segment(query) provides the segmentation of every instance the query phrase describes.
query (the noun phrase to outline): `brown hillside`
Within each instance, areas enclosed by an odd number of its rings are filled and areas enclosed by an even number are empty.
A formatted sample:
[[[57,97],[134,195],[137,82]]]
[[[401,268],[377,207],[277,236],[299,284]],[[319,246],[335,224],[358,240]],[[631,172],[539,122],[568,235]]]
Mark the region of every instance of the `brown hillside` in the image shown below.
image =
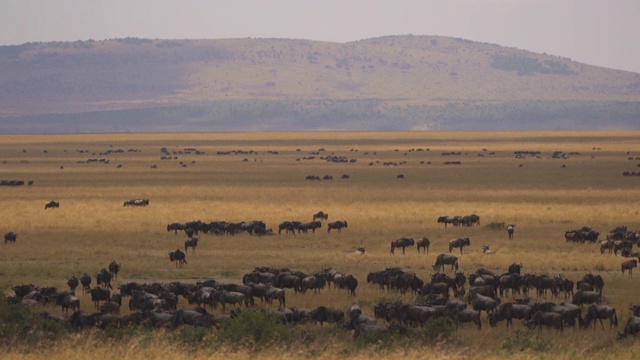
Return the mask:
[[[391,36],[341,44],[301,40],[270,39],[178,40],[151,40],[134,38],[66,43],[35,43],[0,47],[0,117],[8,118],[52,114],[62,114],[202,105],[230,101],[313,101],[376,100],[375,105],[367,105],[367,112],[384,112],[396,106],[482,105],[501,104],[517,101],[640,102],[640,74],[586,65],[563,58],[447,37],[423,36]],[[291,105],[287,105],[284,118],[293,118]],[[216,122],[216,115],[207,118]],[[349,105],[351,114],[355,105]],[[422,124],[409,124],[415,128]]]

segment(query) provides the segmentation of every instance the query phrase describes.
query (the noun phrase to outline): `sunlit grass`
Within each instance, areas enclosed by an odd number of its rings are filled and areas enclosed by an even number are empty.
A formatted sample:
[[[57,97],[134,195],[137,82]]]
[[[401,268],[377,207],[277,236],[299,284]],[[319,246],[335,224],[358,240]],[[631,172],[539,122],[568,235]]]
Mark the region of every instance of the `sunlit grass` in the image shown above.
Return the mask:
[[[637,201],[640,195],[637,177],[622,177],[622,171],[636,171],[638,161],[627,160],[640,154],[640,133],[593,132],[569,133],[538,132],[498,133],[400,133],[129,134],[40,136],[0,135],[0,179],[34,180],[34,187],[0,187],[0,231],[18,232],[18,242],[0,247],[0,286],[11,295],[10,286],[23,283],[64,288],[69,275],[94,274],[115,259],[122,264],[119,283],[210,279],[237,282],[256,266],[288,267],[312,273],[329,266],[359,279],[356,299],[333,289],[317,294],[288,294],[287,305],[311,308],[321,305],[344,308],[357,301],[369,315],[379,299],[399,297],[366,283],[366,273],[392,266],[407,268],[428,280],[436,255],[448,251],[448,240],[461,236],[470,236],[471,244],[460,257],[461,270],[468,273],[482,266],[503,273],[512,262],[523,263],[525,272],[561,275],[578,281],[588,271],[601,273],[606,280],[605,295],[608,303],[618,308],[621,325],[628,315],[628,304],[638,302],[639,284],[619,271],[620,257],[600,254],[598,245],[565,243],[564,232],[587,225],[601,232],[601,239],[614,227],[625,224],[631,229],[639,228]],[[615,332],[567,330],[559,336],[553,332],[528,333],[517,339],[515,330],[491,329],[487,325],[479,332],[472,328],[460,328],[457,342],[442,344],[428,350],[435,357],[500,357],[531,358],[550,354],[561,359],[581,357],[630,358],[637,353],[614,340]],[[183,247],[185,235],[166,231],[166,224],[177,221],[263,221],[277,232],[278,223],[287,220],[311,221],[311,214],[321,210],[329,213],[329,220],[347,220],[350,226],[341,233],[327,233],[326,227],[313,234],[255,237],[244,234],[233,236],[201,235],[196,253],[188,255],[188,265],[178,270],[168,259],[167,252]],[[11,351],[7,358],[78,357],[90,346],[95,357],[184,357],[184,353],[165,344],[165,333],[123,344],[95,345],[95,339],[80,335],[69,344],[56,344],[51,350]],[[302,356],[356,358],[373,356],[419,358],[425,354],[415,349],[397,350],[353,349],[348,333],[322,347],[323,336],[308,350],[304,346],[266,351],[260,357],[297,358]],[[406,254],[389,255],[389,242],[403,236],[431,238],[430,254],[418,254],[415,248],[408,248]],[[435,220],[442,215],[465,215],[473,213],[481,216],[481,226],[469,228],[445,228]],[[196,358],[220,357],[245,358],[256,355],[243,349],[198,349],[189,356]],[[506,231],[486,228],[491,223],[517,223],[514,241],[507,238]],[[124,199],[149,197],[150,205],[144,208],[123,207]],[[541,158],[515,159],[514,150],[542,151]],[[318,158],[332,154],[358,160],[350,163],[329,163]],[[580,152],[565,159],[550,159],[552,151]],[[334,176],[334,181],[305,181],[309,174]],[[178,159],[160,160],[162,146],[175,153]],[[216,155],[217,151],[254,150],[252,154]],[[45,201],[60,200],[60,209],[44,210]],[[82,309],[93,312],[89,296],[81,295]],[[481,244],[490,244],[496,255],[482,255]],[[109,158],[109,164],[85,163],[90,158]],[[177,153],[187,148],[197,148],[203,155]],[[461,160],[461,165],[443,165],[446,160]],[[361,256],[352,251],[363,245],[367,251]],[[124,149],[124,153],[100,155],[109,150]],[[454,156],[442,156],[446,151],[462,152]],[[341,174],[350,174],[350,180],[340,180]],[[503,350],[511,346],[522,351]],[[382,166],[386,161],[399,165]]]

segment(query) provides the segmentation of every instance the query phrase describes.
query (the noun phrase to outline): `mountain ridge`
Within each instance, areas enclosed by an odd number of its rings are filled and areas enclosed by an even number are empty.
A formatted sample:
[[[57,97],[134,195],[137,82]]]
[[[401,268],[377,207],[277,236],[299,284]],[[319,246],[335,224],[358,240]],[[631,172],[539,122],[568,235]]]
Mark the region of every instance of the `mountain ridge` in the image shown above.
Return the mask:
[[[401,35],[338,43],[293,39],[221,39],[175,40],[130,38],[95,41],[36,43],[0,47],[0,66],[8,71],[0,72],[0,132],[69,132],[137,131],[391,130],[468,129],[573,129],[640,129],[640,74],[588,65],[565,58],[450,37]]]

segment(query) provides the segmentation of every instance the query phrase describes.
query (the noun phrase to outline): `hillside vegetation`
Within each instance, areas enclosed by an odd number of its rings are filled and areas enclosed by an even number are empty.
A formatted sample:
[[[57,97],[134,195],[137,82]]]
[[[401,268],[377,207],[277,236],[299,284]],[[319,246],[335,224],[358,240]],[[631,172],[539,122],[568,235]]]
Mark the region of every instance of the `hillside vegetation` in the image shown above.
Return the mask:
[[[640,125],[640,74],[592,66],[564,58],[448,37],[407,35],[377,38],[345,43],[282,39],[156,40],[131,38],[96,41],[37,43],[0,47],[0,115],[7,125],[3,132],[184,131],[273,130],[544,129],[637,129]]]

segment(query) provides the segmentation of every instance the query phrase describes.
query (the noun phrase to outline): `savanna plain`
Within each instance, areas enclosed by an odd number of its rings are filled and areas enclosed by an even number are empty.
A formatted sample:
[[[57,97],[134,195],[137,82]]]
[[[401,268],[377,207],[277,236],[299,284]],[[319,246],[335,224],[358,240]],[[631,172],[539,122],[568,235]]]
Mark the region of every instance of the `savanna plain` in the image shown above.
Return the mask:
[[[620,328],[596,327],[587,329],[529,330],[516,320],[512,328],[490,327],[484,313],[482,330],[465,323],[456,329],[446,325],[425,327],[422,336],[393,334],[373,339],[354,339],[351,332],[330,324],[298,324],[285,336],[260,345],[255,337],[239,337],[237,341],[223,341],[224,329],[198,329],[185,326],[175,330],[135,328],[77,331],[54,326],[36,316],[41,310],[62,316],[60,307],[50,306],[22,311],[4,301],[0,306],[3,359],[152,358],[280,358],[471,358],[631,359],[640,356],[638,339],[615,340],[630,315],[629,304],[640,304],[640,275],[621,274],[622,257],[600,252],[599,244],[565,242],[564,232],[586,226],[599,231],[601,240],[616,226],[640,229],[640,176],[623,176],[624,171],[640,171],[640,132],[430,132],[366,133],[350,132],[266,133],[0,135],[0,179],[34,181],[32,186],[0,186],[0,233],[17,232],[17,242],[0,245],[0,284],[6,297],[13,295],[12,287],[21,284],[67,288],[66,281],[71,275],[94,274],[114,260],[122,265],[113,289],[122,284],[182,281],[194,283],[210,279],[241,284],[243,275],[260,266],[295,269],[311,274],[330,267],[345,274],[353,274],[359,281],[355,298],[335,288],[301,294],[286,290],[287,305],[312,309],[321,305],[346,310],[356,302],[365,314],[373,316],[374,306],[381,300],[419,301],[418,295],[383,291],[366,281],[368,273],[395,266],[411,270],[428,283],[437,254],[448,253],[448,240],[469,236],[471,245],[459,256],[460,271],[469,274],[482,267],[504,274],[511,263],[523,263],[523,273],[557,275],[577,281],[590,272],[601,275],[605,282],[602,303],[616,307]],[[235,222],[261,220],[276,233],[264,236],[200,234],[196,252],[189,252],[182,268],[169,261],[168,252],[182,248],[187,235],[167,231],[167,224],[194,220]],[[348,228],[327,232],[326,220],[319,232],[303,234],[278,234],[278,224],[285,221],[309,222],[317,211],[329,213],[328,221],[347,220]],[[390,242],[403,237],[431,239],[429,254],[418,253],[414,246],[390,255]],[[442,215],[480,215],[479,226],[446,228],[436,220]],[[23,335],[15,325],[25,322],[46,335],[36,338]],[[95,312],[91,298],[76,290],[83,311]],[[123,207],[124,200],[149,198],[149,207]],[[509,240],[504,224],[516,224],[514,238]],[[308,175],[333,176],[333,180],[305,180]],[[44,209],[49,200],[59,201],[59,209]],[[181,297],[177,308],[195,308]],[[257,303],[256,308],[276,310],[278,306]],[[495,254],[484,254],[481,247],[486,243]],[[565,302],[562,296],[541,301]],[[209,312],[230,315],[219,308]],[[121,315],[129,312],[124,300]]]

